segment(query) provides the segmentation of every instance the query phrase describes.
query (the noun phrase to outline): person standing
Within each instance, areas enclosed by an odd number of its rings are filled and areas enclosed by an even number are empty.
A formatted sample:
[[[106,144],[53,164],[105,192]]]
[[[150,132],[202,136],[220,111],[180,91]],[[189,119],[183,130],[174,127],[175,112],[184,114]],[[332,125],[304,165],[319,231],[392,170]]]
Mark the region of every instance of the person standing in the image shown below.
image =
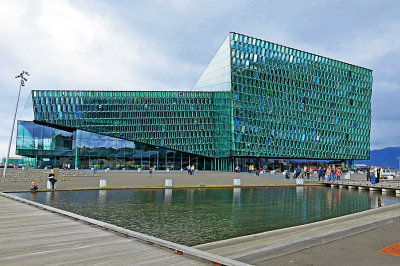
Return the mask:
[[[188,174],[191,175],[192,173],[191,172],[191,168],[190,163],[187,167]]]
[[[150,167],[149,172],[149,177],[151,177],[154,170],[154,168],[152,167]]]
[[[31,192],[37,192],[38,190],[38,186],[34,183],[36,182],[31,182],[30,189]]]
[[[191,169],[191,174],[194,175],[195,169],[195,165],[193,164],[190,169]]]
[[[307,172],[307,168],[305,165],[302,169],[301,174],[301,178],[305,178],[306,172]]]
[[[380,178],[381,174],[381,170],[380,166],[377,166],[376,171],[376,183],[379,183]]]
[[[55,184],[57,181],[57,179],[55,177],[54,170],[51,170],[49,174],[48,179],[50,181],[51,185],[51,189],[55,189]]]
[[[331,174],[332,176],[332,172],[330,167],[329,165],[326,171],[326,175],[328,179],[328,181],[330,181],[332,177]]]
[[[336,177],[336,170],[335,165],[332,165],[331,172],[331,176],[333,181],[335,181]]]
[[[340,176],[341,172],[339,167],[338,167],[335,172],[335,176],[337,180],[340,180]]]
[[[367,181],[370,181],[371,175],[371,167],[368,167],[367,170]]]

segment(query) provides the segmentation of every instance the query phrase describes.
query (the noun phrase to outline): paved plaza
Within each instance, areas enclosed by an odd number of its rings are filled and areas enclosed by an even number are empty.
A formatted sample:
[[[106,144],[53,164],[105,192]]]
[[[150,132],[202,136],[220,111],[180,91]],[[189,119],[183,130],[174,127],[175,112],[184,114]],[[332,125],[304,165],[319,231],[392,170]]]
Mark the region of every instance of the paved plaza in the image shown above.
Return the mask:
[[[291,178],[286,180],[282,173],[272,174],[262,174],[258,176],[254,174],[244,173],[239,174],[228,172],[196,171],[194,175],[190,175],[185,171],[155,171],[151,177],[149,177],[148,171],[109,171],[111,172],[99,171],[96,177],[91,170],[60,170],[56,185],[57,189],[81,189],[98,188],[100,179],[107,180],[107,187],[117,188],[148,187],[163,187],[165,183],[165,179],[172,179],[172,186],[192,186],[196,187],[209,186],[233,186],[233,179],[240,179],[243,186],[270,186],[295,185],[295,179]],[[14,178],[0,183],[1,191],[14,191],[29,190],[30,181],[28,177],[20,180]],[[46,183],[48,174],[51,170],[29,170],[35,178],[36,182],[40,190],[46,189]],[[12,170],[7,173],[13,175],[26,170]],[[43,177],[38,179],[37,174]],[[315,181],[316,179],[309,179]]]
[[[95,177],[93,171],[85,170],[60,170],[58,176],[56,185],[57,189],[87,189],[98,188],[101,179],[107,180],[107,187],[112,188],[134,188],[157,187],[163,187],[165,183],[165,179],[172,179],[172,186],[194,187],[213,186],[233,186],[233,179],[241,179],[241,186],[277,186],[296,185],[295,179],[293,179],[293,173],[290,173],[290,179],[286,179],[282,173],[268,173],[257,176],[253,173],[244,172],[239,174],[231,172],[196,171],[194,175],[190,175],[185,171],[155,171],[151,177],[149,177],[148,171],[111,171],[107,172],[103,171],[99,171]],[[20,191],[29,190],[30,181],[35,181],[41,191],[46,189],[46,181],[50,170],[19,170],[9,170],[7,179],[0,182],[0,190],[5,192],[10,191]],[[315,175],[308,179],[304,179],[306,185],[313,185],[317,184],[318,179]],[[352,174],[352,180],[366,180],[364,174]]]

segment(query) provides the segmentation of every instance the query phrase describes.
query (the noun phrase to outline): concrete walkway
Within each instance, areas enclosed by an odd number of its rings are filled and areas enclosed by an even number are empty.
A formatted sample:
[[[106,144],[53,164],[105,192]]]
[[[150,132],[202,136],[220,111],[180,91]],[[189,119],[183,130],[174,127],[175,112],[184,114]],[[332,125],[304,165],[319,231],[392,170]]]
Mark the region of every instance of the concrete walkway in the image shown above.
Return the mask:
[[[400,220],[398,219],[392,223],[381,227],[338,240],[309,248],[308,247],[302,250],[255,264],[258,265],[293,266],[316,265],[341,265],[364,266],[374,266],[378,265],[385,266],[396,266],[400,265],[400,256],[390,255],[377,252],[386,247],[400,242]]]
[[[268,263],[270,259],[298,251],[297,255],[301,254],[301,250],[320,245],[323,250],[328,243],[338,239],[347,238],[351,239],[354,235],[394,223],[398,224],[400,220],[400,204],[390,206],[361,212],[314,223],[287,228],[246,236],[214,242],[196,246],[196,248],[243,262],[253,264],[260,263],[265,261],[265,265],[276,265]],[[378,236],[374,239],[375,243],[387,243],[386,239]],[[392,233],[396,235],[398,243],[400,240],[400,235],[398,231]],[[332,265],[341,265],[334,263],[334,257],[340,255],[336,253],[332,258]],[[388,263],[392,263],[394,258],[388,257]],[[365,262],[364,258],[359,257],[359,260]],[[383,263],[382,265],[391,265]],[[353,259],[350,255],[349,259]]]

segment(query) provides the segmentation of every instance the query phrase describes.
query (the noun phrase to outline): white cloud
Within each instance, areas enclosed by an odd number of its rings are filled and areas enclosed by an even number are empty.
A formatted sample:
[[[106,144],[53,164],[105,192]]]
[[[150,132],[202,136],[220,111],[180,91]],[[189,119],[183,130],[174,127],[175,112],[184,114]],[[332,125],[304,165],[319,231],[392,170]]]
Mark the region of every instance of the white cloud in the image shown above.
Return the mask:
[[[25,66],[32,74],[31,86],[40,88],[45,84],[60,86],[56,88],[52,87],[47,89],[73,89],[141,89],[166,87],[171,88],[173,84],[163,84],[156,79],[150,80],[141,76],[143,72],[152,70],[170,72],[173,65],[184,72],[197,71],[197,67],[184,62],[182,64],[178,61],[158,52],[157,46],[147,41],[146,37],[135,32],[135,28],[122,23],[115,18],[112,13],[103,10],[102,13],[86,12],[73,5],[68,1],[45,1],[33,2],[13,1],[9,6],[7,2],[2,2],[1,10],[9,10],[8,15],[18,9],[17,15],[0,17],[0,38],[4,51],[12,55],[14,60]]]
[[[163,44],[155,44],[147,40],[145,36],[136,32],[135,25],[129,25],[118,19],[107,6],[101,6],[100,11],[96,2],[89,1],[84,3],[88,5],[85,9],[69,1],[62,0],[58,1],[0,1],[0,9],[2,14],[0,18],[0,55],[5,60],[0,60],[0,89],[3,96],[0,100],[2,108],[0,112],[5,126],[5,131],[0,131],[0,154],[5,154],[5,148],[12,122],[12,117],[17,94],[18,82],[13,77],[22,70],[28,70],[31,74],[26,86],[23,90],[20,105],[24,105],[24,101],[31,89],[108,89],[131,90],[162,89],[181,89],[177,85],[183,84],[186,88],[192,85],[178,80],[174,83],[163,82],[155,77],[151,79],[152,73],[162,73],[174,75],[178,71],[182,76],[189,75],[199,75],[203,67],[186,62],[180,58],[172,58],[160,52],[157,46]],[[98,12],[86,12],[92,8]],[[12,152],[16,149],[13,145]]]

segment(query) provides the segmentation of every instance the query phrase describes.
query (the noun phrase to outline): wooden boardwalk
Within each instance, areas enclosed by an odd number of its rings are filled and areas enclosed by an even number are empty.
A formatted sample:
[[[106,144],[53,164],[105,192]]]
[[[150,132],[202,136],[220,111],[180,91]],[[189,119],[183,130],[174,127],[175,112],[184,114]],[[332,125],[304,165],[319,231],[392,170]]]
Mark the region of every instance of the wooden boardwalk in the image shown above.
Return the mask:
[[[39,204],[35,203],[36,207],[7,198],[0,194],[0,232],[0,265],[125,265],[210,265],[213,261],[227,265],[244,265],[240,263],[219,257],[211,258],[206,252],[172,243],[171,245],[183,249],[183,255],[179,255],[170,247],[164,248],[159,245],[147,245],[146,242],[132,237],[141,234],[121,228],[118,234],[118,227],[86,218],[86,222],[78,219],[78,215],[63,218],[62,214],[69,216],[67,212],[52,213],[52,208],[45,210],[38,208]],[[155,241],[163,242],[163,240],[154,238]],[[153,239],[149,235],[147,239]]]

